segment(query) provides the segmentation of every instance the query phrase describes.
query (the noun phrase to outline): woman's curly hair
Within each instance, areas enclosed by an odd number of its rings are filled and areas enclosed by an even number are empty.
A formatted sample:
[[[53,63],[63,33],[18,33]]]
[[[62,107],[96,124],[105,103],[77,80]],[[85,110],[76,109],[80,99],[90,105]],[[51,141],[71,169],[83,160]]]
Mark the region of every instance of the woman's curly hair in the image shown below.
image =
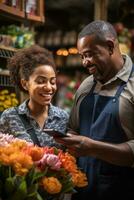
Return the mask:
[[[15,85],[24,91],[23,87],[22,87],[20,82],[21,78],[28,80],[30,76],[33,72],[35,68],[39,67],[41,65],[47,65],[51,66],[54,70],[56,73],[56,68],[52,53],[48,50],[37,45],[33,45],[33,46],[19,50],[15,54],[13,57],[8,60],[8,64],[7,66],[10,72],[10,75],[11,83]]]

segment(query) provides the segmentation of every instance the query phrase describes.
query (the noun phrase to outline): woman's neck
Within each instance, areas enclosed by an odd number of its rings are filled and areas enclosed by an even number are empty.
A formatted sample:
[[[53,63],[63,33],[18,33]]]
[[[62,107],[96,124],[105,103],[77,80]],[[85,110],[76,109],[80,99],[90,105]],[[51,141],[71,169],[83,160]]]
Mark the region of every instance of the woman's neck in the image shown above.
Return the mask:
[[[38,106],[36,103],[36,105],[32,103],[31,103],[29,100],[28,105],[30,111],[30,115],[35,117],[38,116],[45,114],[49,113],[48,112],[48,107],[50,106],[47,105],[43,106],[38,104]]]
[[[45,122],[48,117],[48,113],[49,105],[44,106],[31,104],[31,103],[29,100],[28,106],[30,111],[30,115],[33,117],[40,127],[42,129],[44,126]]]

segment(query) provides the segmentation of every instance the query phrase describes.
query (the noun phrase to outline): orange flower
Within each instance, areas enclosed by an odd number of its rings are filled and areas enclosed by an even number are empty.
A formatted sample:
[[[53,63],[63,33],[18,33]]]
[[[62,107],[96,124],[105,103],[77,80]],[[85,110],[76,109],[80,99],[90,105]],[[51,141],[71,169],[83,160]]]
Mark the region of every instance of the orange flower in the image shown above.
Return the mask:
[[[10,163],[11,163],[9,158],[11,158],[9,156],[3,153],[0,153],[0,163],[4,164],[5,165],[10,165]]]
[[[52,147],[45,147],[43,148],[44,152],[45,153],[56,154],[54,152],[54,148]]]
[[[84,187],[88,185],[87,179],[86,175],[79,170],[78,169],[77,173],[72,173],[72,180],[75,186],[80,187]]]
[[[69,172],[76,172],[77,170],[76,159],[70,154],[68,152],[64,153],[61,152],[59,155],[59,157],[61,161],[63,168],[65,168],[65,170],[67,170]]]
[[[27,146],[27,142],[24,140],[20,140],[18,141],[13,142],[9,145],[12,146],[14,148],[19,149],[17,150],[21,149],[20,150],[25,147]]]
[[[62,187],[62,186],[58,179],[54,177],[46,177],[42,179],[42,184],[45,190],[50,194],[56,194],[60,192]]]
[[[27,155],[23,152],[21,150],[26,144],[26,143],[22,141],[23,142],[18,141],[20,142],[15,142],[9,145],[10,146],[0,147],[0,162],[5,165],[8,165],[13,166],[14,169],[17,174],[21,175],[25,175],[29,170],[32,167],[33,163],[32,158],[28,155]]]
[[[41,159],[44,153],[43,150],[44,149],[37,146],[29,146],[23,149],[25,150],[23,150],[27,155],[31,156],[31,157],[33,161],[37,161]]]
[[[0,160],[3,164],[7,164],[5,163],[9,164],[11,163],[10,156],[11,155],[12,155],[16,152],[22,152],[20,151],[26,144],[26,142],[22,141],[21,143],[20,141],[18,142],[19,141],[11,143],[9,146],[0,147]]]
[[[22,152],[16,152],[10,156],[10,160],[14,169],[16,173],[23,176],[26,175],[26,174],[33,165],[33,163],[32,158],[28,155],[27,155]]]
[[[76,160],[72,155],[67,152],[64,154],[62,153],[61,152],[59,156],[61,160],[63,168],[66,168],[64,169],[71,173],[73,184],[74,182],[74,186],[81,187],[83,187],[87,185],[88,184],[87,180],[86,175],[79,170],[76,164]]]
[[[79,170],[76,164],[76,159],[72,155],[67,152],[66,153],[61,150],[57,149],[53,147],[40,147],[28,144],[24,141],[14,141],[4,146],[0,147],[0,164],[4,167],[6,164],[6,168],[9,169],[9,175],[7,174],[7,178],[9,178],[8,176],[13,175],[12,179],[18,181],[19,176],[23,176],[22,182],[24,178],[26,184],[27,192],[29,191],[29,187],[34,189],[36,180],[37,182],[37,188],[34,192],[41,195],[42,198],[46,193],[48,197],[56,194],[56,196],[60,195],[63,191],[64,194],[64,188],[71,192],[75,186],[79,187],[83,187],[87,185],[87,180],[86,175]],[[42,164],[43,162],[43,170],[39,167],[37,163]],[[0,167],[0,172],[1,174],[4,168]],[[16,188],[16,184],[14,190],[14,192]],[[44,194],[42,189],[44,189]],[[58,180],[62,180],[61,182]],[[9,198],[10,200],[10,193]],[[41,191],[40,189],[41,186]]]

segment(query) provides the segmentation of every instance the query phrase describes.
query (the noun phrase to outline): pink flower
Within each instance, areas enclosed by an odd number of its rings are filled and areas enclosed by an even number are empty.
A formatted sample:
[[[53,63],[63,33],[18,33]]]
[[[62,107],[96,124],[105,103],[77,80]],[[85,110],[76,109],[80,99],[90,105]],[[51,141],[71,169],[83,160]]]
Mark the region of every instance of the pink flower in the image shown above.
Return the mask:
[[[0,132],[0,146],[4,146],[8,145],[13,142],[20,141],[20,139],[16,138],[15,139],[13,135],[5,134]]]
[[[61,166],[61,161],[60,161],[58,156],[57,155],[49,154],[45,154],[41,159],[40,161],[36,162],[37,166],[42,167],[40,168],[44,168],[47,164],[48,165],[52,168],[51,169],[55,170],[59,170]]]

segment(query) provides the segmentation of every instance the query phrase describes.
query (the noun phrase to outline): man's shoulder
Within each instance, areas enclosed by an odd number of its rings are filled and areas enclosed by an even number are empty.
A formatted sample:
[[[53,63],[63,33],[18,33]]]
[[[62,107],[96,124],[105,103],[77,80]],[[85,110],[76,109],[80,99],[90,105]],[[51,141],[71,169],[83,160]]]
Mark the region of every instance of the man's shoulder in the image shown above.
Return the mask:
[[[94,79],[92,75],[90,76],[89,76],[85,79],[84,80],[81,84],[76,93],[77,96],[80,96],[78,95],[89,93],[89,92],[92,87],[94,83]]]

